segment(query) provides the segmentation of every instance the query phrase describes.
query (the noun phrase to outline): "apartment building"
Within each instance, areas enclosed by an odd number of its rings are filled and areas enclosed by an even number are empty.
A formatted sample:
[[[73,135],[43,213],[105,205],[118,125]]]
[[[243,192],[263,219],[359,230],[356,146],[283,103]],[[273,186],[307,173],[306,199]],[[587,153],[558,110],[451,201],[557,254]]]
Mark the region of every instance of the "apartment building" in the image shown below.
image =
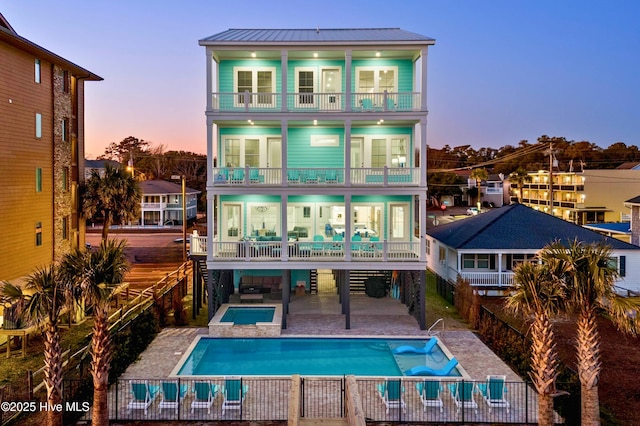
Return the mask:
[[[520,189],[515,181],[510,183],[512,193],[521,195],[521,202],[537,210],[549,213],[551,205],[553,199],[553,215],[576,224],[583,225],[593,223],[622,222],[630,222],[630,208],[624,204],[626,200],[636,196],[640,191],[640,170],[626,169],[603,169],[601,170],[586,170],[578,172],[563,172],[553,171],[551,178],[554,184],[550,185],[550,175],[548,169],[529,173],[532,182],[525,182]],[[514,195],[513,200],[518,199]]]
[[[198,246],[206,247],[209,293],[214,295],[223,284],[221,276],[228,276],[236,290],[246,275],[276,275],[282,280],[282,301],[288,304],[289,290],[304,287],[309,294],[317,270],[333,270],[347,316],[352,271],[396,271],[402,282],[418,293],[425,274],[426,189],[426,159],[427,99],[427,52],[436,40],[397,28],[315,29],[230,29],[198,41],[206,50],[206,116],[208,151],[208,238]],[[211,317],[216,308],[214,296],[208,309]]]
[[[37,267],[47,265],[72,249],[84,245],[84,224],[81,218],[78,186],[84,178],[83,164],[84,152],[84,81],[101,81],[101,77],[18,35],[5,18],[0,13],[0,85],[3,98],[0,107],[0,204],[2,208],[0,230],[4,251],[0,259],[0,280],[16,280],[29,274]]]

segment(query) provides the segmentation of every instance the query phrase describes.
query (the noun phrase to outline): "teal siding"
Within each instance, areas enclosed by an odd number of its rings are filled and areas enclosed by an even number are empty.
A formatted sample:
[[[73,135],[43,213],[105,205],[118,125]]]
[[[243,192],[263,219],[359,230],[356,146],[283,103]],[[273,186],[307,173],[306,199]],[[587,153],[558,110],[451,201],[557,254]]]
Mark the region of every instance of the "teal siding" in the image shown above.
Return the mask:
[[[287,155],[288,159],[287,163],[287,167],[293,168],[298,167],[304,168],[323,167],[329,167],[340,168],[344,167],[344,128],[322,128],[312,127],[310,128],[290,128],[288,132],[288,139],[287,144],[288,148]],[[311,146],[311,135],[338,135],[339,139],[339,146]]]
[[[297,67],[314,68],[316,72],[315,77],[318,85],[320,81],[320,72],[321,68],[339,68],[341,72],[341,82],[339,90],[337,91],[344,92],[345,82],[344,61],[335,60],[331,61],[305,60],[288,61],[287,78],[288,93],[295,93],[296,79],[295,68]],[[322,93],[322,89],[317,90]]]

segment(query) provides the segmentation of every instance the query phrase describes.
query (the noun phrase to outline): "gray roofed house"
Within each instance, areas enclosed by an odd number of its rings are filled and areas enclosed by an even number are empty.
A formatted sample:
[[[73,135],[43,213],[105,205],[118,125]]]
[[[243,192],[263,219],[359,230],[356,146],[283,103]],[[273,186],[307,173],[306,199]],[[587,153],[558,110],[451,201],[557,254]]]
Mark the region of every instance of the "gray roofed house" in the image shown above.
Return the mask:
[[[551,242],[558,240],[567,243],[576,239],[587,243],[604,242],[611,246],[620,271],[619,287],[627,290],[640,291],[640,272],[634,266],[640,258],[640,247],[598,233],[520,204],[512,204],[489,212],[433,228],[427,229],[427,247],[428,267],[441,277],[451,282],[455,282],[458,275],[467,280],[474,286],[492,288],[508,288],[513,282],[513,268],[520,262],[533,259],[538,251]]]
[[[145,226],[182,225],[182,188],[180,184],[162,180],[149,180],[139,182],[142,193],[140,225]],[[188,221],[196,218],[197,210],[197,198],[201,191],[186,187],[185,191],[186,195],[186,215]]]

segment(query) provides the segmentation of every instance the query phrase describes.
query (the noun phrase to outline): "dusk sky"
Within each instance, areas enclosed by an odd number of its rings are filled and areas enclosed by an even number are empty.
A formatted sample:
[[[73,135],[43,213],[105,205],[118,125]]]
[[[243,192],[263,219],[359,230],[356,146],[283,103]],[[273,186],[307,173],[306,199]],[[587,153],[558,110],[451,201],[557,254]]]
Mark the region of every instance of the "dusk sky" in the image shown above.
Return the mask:
[[[534,142],[540,135],[561,136],[577,141],[586,140],[605,148],[617,141],[640,146],[640,0],[400,0],[246,1],[241,2],[213,0],[164,1],[120,0],[102,1],[0,0],[0,11],[19,35],[105,78],[102,82],[86,82],[86,151],[88,159],[101,155],[108,144],[132,136],[172,149],[206,153],[205,98],[205,49],[198,45],[198,40],[230,28],[303,28],[398,27],[437,39],[429,51],[428,96],[429,113],[428,145],[437,148],[470,144],[476,148],[515,145],[524,139]]]

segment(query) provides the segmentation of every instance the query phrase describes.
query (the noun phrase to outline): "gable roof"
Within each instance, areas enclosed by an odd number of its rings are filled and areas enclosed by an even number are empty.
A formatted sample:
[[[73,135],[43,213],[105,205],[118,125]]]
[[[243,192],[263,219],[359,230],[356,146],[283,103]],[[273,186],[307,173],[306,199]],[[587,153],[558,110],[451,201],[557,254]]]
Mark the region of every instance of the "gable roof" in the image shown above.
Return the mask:
[[[525,249],[538,250],[550,243],[557,240],[567,243],[576,239],[587,243],[604,242],[614,249],[625,250],[640,250],[640,247],[612,238],[603,235],[566,221],[541,212],[521,204],[514,204],[500,208],[497,208],[475,216],[436,227],[427,229],[427,234],[448,246],[457,249],[482,249],[486,250],[513,249]]]
[[[320,43],[354,43],[354,44],[375,42],[379,43],[392,42],[404,42],[424,44],[434,44],[435,40],[428,37],[398,28],[337,28],[331,29],[317,28],[315,29],[229,29],[200,40],[200,44],[205,44],[209,42],[222,43],[286,43],[298,44]]]
[[[141,190],[143,194],[181,194],[182,192],[181,185],[175,183],[162,180],[148,180],[144,181],[140,181],[139,183]],[[187,187],[184,191],[188,194],[197,194],[201,192],[201,191]]]

